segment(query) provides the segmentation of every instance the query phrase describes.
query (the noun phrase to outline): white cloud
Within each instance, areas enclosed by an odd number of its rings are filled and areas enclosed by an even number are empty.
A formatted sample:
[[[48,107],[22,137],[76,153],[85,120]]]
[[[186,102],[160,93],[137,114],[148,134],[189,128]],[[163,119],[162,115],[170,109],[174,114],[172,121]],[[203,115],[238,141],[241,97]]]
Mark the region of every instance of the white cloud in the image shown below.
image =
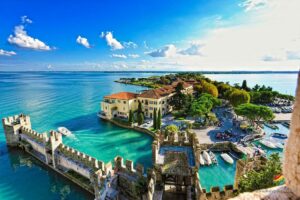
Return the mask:
[[[267,0],[246,0],[239,5],[244,8],[246,12],[247,11],[256,10],[261,8],[265,6],[266,6],[267,2]]]
[[[47,51],[51,50],[51,48],[43,42],[38,39],[32,37],[28,35],[23,25],[18,25],[20,26],[16,26],[14,31],[14,35],[10,35],[8,39],[8,43],[13,44],[23,48],[27,48],[35,50],[42,50]]]
[[[150,55],[152,57],[172,57],[176,55],[177,51],[176,46],[172,44],[168,44],[170,45],[167,45],[162,48],[154,50],[150,52],[146,52],[145,54]]]
[[[105,39],[107,43],[107,45],[111,47],[112,51],[113,50],[123,49],[124,47],[115,37],[114,39],[112,32],[105,32],[107,33],[102,32],[100,36],[100,37]]]
[[[123,42],[123,46],[126,48],[134,48],[134,49],[138,47],[139,46],[135,43],[131,41],[127,42]]]
[[[128,54],[128,57],[135,58],[139,58],[141,56],[137,54]]]
[[[205,45],[198,43],[192,42],[188,48],[180,50],[179,53],[183,55],[189,55],[202,56],[202,51],[201,53],[202,47]]]
[[[117,58],[121,58],[125,59],[128,57],[126,55],[122,54],[113,54],[110,56]]]
[[[300,63],[300,28],[298,20],[300,17],[299,9],[300,5],[300,0],[289,0],[288,4],[286,0],[269,0],[266,6],[235,16],[224,23],[225,25],[206,31],[204,35],[201,32],[201,36],[192,38],[195,43],[204,45],[196,51],[190,51],[189,55],[185,50],[190,48],[183,49],[184,43],[177,45],[177,54],[168,57],[166,53],[170,48],[166,48],[159,50],[151,52],[153,57],[162,57],[158,60],[168,63],[176,63],[176,69],[187,70],[284,70],[298,70]],[[203,56],[190,56],[191,52],[198,52]],[[241,17],[243,20],[242,24],[240,21]],[[181,55],[184,51],[185,55]]]
[[[8,51],[1,49],[0,50],[0,56],[12,56],[17,54],[13,51]]]
[[[79,35],[76,40],[77,43],[87,48],[91,48],[91,47],[87,39],[87,38],[82,37]]]
[[[50,69],[48,70],[52,69],[52,65],[50,63],[48,66],[47,64],[47,69]]]
[[[31,24],[33,21],[30,19],[25,15],[26,16],[22,16],[21,18],[21,22],[24,24],[29,23],[27,24]]]

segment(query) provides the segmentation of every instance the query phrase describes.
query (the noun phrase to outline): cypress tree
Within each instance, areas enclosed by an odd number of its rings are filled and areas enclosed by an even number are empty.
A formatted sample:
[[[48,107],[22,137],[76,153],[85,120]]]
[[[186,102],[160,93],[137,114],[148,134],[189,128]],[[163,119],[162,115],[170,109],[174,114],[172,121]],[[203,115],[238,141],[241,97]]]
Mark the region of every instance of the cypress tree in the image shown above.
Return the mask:
[[[162,119],[160,108],[158,111],[157,122],[156,127],[157,125],[157,129],[160,129],[161,127],[161,117]]]
[[[154,108],[153,119],[153,127],[156,131],[157,127],[157,115],[156,108]]]
[[[138,125],[140,125],[144,123],[144,118],[143,113],[138,113],[138,119],[137,119],[138,121]]]
[[[130,110],[129,115],[128,121],[129,123],[133,123],[133,114],[132,110]]]

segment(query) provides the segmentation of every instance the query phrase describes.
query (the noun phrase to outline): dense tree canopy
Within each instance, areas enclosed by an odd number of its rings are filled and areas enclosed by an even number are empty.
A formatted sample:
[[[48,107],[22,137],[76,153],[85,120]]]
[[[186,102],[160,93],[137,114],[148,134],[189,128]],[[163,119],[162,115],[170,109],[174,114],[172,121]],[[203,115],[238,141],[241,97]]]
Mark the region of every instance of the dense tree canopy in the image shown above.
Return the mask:
[[[218,90],[219,94],[220,97],[225,98],[225,93],[232,90],[232,88],[229,84],[221,83],[217,85]]]
[[[274,182],[274,177],[281,174],[282,173],[281,166],[280,158],[278,153],[271,155],[265,166],[263,166],[261,170],[258,171],[252,170],[249,172],[239,180],[239,190],[242,192],[250,192],[255,190],[267,188],[272,187],[277,185],[278,183]]]
[[[230,92],[228,95],[228,99],[233,106],[235,107],[241,104],[249,103],[250,101],[250,96],[248,92],[244,90],[235,89],[231,91]]]
[[[209,94],[202,94],[198,99],[194,100],[192,104],[191,105],[190,113],[194,116],[207,116],[210,111],[216,106],[221,105],[221,100],[220,100]]]
[[[274,115],[272,111],[269,107],[265,106],[257,105],[249,103],[245,104],[242,104],[235,108],[235,110],[236,114],[241,116],[245,117],[254,124],[255,121],[259,121],[261,120],[268,121],[273,119],[274,117]]]
[[[211,95],[215,97],[218,97],[218,90],[217,88],[214,84],[206,82],[207,81],[203,81],[202,84],[202,93],[206,93]]]
[[[178,128],[176,125],[172,124],[173,125],[168,125],[165,129],[166,132],[169,133],[174,133],[178,132],[179,129]]]

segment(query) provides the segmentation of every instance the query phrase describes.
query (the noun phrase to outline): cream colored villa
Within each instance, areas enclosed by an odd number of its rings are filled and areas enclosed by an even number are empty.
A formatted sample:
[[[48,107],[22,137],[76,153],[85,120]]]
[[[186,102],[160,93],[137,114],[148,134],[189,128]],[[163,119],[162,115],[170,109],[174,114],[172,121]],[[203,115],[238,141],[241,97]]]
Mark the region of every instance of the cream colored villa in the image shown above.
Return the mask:
[[[130,110],[136,111],[138,107],[138,102],[141,102],[144,115],[148,118],[152,118],[153,116],[154,109],[161,111],[162,115],[164,115],[172,111],[172,106],[169,105],[170,102],[175,93],[175,88],[179,82],[175,82],[171,85],[162,87],[163,88],[154,89],[146,91],[140,94],[133,93],[129,92],[124,92],[116,93],[111,95],[105,96],[103,101],[101,103],[102,117],[109,119],[116,117],[124,118],[128,118]],[[183,93],[188,94],[193,94],[193,86],[187,83],[183,82],[183,86],[184,90]]]

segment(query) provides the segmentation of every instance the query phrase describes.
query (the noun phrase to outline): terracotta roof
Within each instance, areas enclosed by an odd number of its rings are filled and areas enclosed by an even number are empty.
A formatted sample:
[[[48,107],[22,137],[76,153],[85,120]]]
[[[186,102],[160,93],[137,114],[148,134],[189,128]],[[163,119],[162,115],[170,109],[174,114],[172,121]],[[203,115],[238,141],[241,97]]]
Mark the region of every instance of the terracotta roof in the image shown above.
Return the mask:
[[[175,81],[177,82],[173,82],[172,85],[174,88],[176,87],[178,83],[182,82],[183,84],[183,88],[187,88],[191,86],[192,86],[192,85],[186,82],[182,81]]]
[[[175,90],[174,87],[170,86],[166,86],[156,89],[146,91],[139,95],[138,96],[138,97],[149,98],[158,99],[162,97],[167,96],[172,93],[176,91]]]
[[[167,85],[163,87],[156,89],[146,91],[139,95],[138,96],[138,97],[149,98],[158,99],[162,97],[170,95],[170,94],[175,92],[175,89],[179,81],[175,81],[177,82],[173,82],[172,85]],[[187,88],[191,86],[193,86],[192,85],[182,81],[183,83],[183,88]]]
[[[106,96],[103,98],[115,99],[119,99],[126,100],[133,99],[137,97],[137,94],[136,93],[126,92],[119,92],[121,93],[117,93]]]

